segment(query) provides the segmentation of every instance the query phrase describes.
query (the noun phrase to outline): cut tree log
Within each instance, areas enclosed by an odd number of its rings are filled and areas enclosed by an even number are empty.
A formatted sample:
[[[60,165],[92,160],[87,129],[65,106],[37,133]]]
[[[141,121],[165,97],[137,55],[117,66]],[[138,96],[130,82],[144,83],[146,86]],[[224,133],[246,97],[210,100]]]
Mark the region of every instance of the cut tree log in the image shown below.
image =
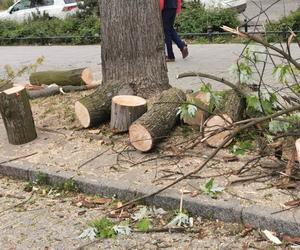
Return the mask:
[[[218,148],[227,138],[232,132],[232,130],[225,130],[224,132],[224,127],[230,126],[231,125],[233,121],[232,120],[228,115],[224,114],[223,116],[216,115],[212,116],[205,121],[203,135],[203,137],[207,139],[205,141],[207,145],[211,147]],[[233,141],[231,140],[226,144],[223,146],[226,147]]]
[[[41,84],[47,85],[56,84],[60,86],[65,86],[70,85],[74,86],[87,85],[93,84],[93,76],[92,71],[88,68],[79,68],[81,69],[77,69],[62,71],[44,71],[32,73],[29,78],[31,84],[34,85],[43,85]]]
[[[117,96],[124,86],[118,83],[112,83],[107,85],[99,87],[95,92],[88,96],[84,97],[75,103],[75,113],[82,126],[85,128],[91,127],[100,123],[106,121],[110,118],[111,105],[112,97]]]
[[[9,143],[14,145],[18,145],[26,143],[34,140],[37,136],[31,109],[27,93],[25,88],[20,86],[11,88],[0,93],[0,110],[4,123],[7,133]]]
[[[197,110],[194,116],[192,117],[184,117],[183,121],[188,125],[200,127],[200,129],[201,129],[205,121],[208,117],[209,113],[204,111],[209,109],[210,101],[211,96],[210,93],[197,91],[199,92],[188,94],[187,97],[187,102],[192,104],[196,104]]]
[[[154,147],[155,143],[169,134],[171,130],[175,125],[177,121],[177,115],[176,115],[178,107],[184,102],[186,97],[184,92],[176,88],[172,88],[163,92],[158,100],[152,107],[152,108],[137,120],[129,127],[129,138],[132,145],[138,150],[145,152],[150,151]]]
[[[110,126],[113,132],[116,133],[124,132],[128,131],[130,125],[147,111],[147,103],[145,99],[137,96],[129,95],[121,95],[113,97],[112,101],[111,114],[111,119]]]
[[[295,143],[297,153],[298,161],[299,163],[300,161],[300,138],[298,138]]]
[[[34,99],[43,97],[47,97],[56,95],[61,93],[65,93],[81,91],[93,89],[94,89],[100,86],[98,85],[93,85],[73,86],[62,86],[55,85],[40,89],[38,90],[28,90],[27,88],[27,92],[30,99]]]

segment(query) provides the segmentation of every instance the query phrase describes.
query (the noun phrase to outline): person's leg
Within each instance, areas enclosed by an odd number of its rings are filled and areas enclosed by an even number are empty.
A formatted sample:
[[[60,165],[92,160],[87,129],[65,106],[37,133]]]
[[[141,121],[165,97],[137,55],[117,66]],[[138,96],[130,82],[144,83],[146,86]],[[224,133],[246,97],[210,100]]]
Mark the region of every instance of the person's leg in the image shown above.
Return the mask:
[[[174,26],[176,15],[176,9],[172,9],[172,13],[170,19],[171,25],[171,33],[172,41],[174,41],[174,42],[180,50],[184,59],[185,58],[188,56],[188,52],[187,45],[182,41],[177,32],[174,28]]]
[[[165,42],[167,49],[167,57],[172,60],[175,59],[175,58],[172,46],[172,22],[171,24],[172,18],[172,9],[164,9],[162,12],[163,27],[164,31],[165,38]]]

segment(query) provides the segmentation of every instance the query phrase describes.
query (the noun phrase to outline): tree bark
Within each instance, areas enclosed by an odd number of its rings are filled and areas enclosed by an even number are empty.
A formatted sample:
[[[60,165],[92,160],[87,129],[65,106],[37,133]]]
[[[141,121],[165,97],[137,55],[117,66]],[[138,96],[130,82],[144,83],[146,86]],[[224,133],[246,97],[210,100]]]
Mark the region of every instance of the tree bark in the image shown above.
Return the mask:
[[[131,125],[129,129],[129,136],[131,144],[137,149],[143,152],[147,152],[153,148],[156,142],[168,135],[171,130],[175,125],[177,120],[177,108],[184,102],[186,97],[184,92],[180,90],[175,88],[171,88],[171,89],[164,91],[159,99],[152,107],[152,108]]]
[[[124,132],[128,131],[130,125],[147,111],[147,104],[146,100],[140,97],[129,95],[118,95],[120,96],[116,96],[112,99],[111,118],[110,126],[113,132],[116,133]]]
[[[34,122],[30,105],[26,90],[24,87],[13,87],[0,93],[0,110],[4,123],[7,132],[8,138],[9,143],[16,145],[24,144],[33,140],[37,137]]]
[[[81,69],[76,69],[64,71],[46,71],[36,72],[31,74],[29,79],[31,84],[34,85],[42,85],[42,84],[46,85],[55,84],[61,86],[74,85],[72,86],[88,85],[92,84],[93,79],[92,72],[90,69],[86,68],[79,68]]]
[[[116,83],[112,83],[104,86],[101,85],[95,92],[88,96],[84,97],[75,103],[75,113],[81,124],[85,128],[91,127],[96,125],[109,119],[110,118],[111,104],[112,97],[118,94],[123,87],[123,85]]]
[[[93,89],[94,89],[100,86],[98,85],[85,85],[81,86],[50,86],[47,88],[42,89],[38,90],[27,90],[28,95],[30,99],[34,99],[43,97],[47,97],[56,95],[61,93],[65,93],[81,91]]]
[[[149,0],[145,1],[137,0],[102,0],[100,5],[101,15],[101,29],[102,33],[101,50],[102,66],[103,84],[106,85],[118,82],[124,84],[128,84],[132,89],[134,94],[146,98],[156,95],[169,88],[167,69],[164,50],[164,38],[161,20],[161,13],[159,10],[159,0]]]

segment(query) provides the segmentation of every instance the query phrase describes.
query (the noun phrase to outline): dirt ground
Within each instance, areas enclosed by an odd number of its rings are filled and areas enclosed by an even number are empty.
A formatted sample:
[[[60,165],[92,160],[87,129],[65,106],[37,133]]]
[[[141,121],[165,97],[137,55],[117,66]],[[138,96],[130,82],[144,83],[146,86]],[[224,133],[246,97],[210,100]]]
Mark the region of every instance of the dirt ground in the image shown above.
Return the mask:
[[[140,153],[130,146],[128,134],[116,135],[112,134],[107,123],[91,129],[82,129],[74,114],[74,104],[81,96],[88,95],[91,91],[83,92],[38,99],[31,102],[34,117],[38,133],[38,138],[32,142],[19,146],[15,146],[8,144],[2,122],[0,119],[0,160],[4,161],[34,153],[32,156],[15,161],[17,163],[33,166],[39,170],[46,169],[56,172],[67,172],[74,176],[83,176],[95,179],[99,177],[117,181],[127,181],[131,187],[137,187],[150,186],[156,188],[162,187],[199,166],[209,155],[213,149],[209,148],[204,144],[198,144],[190,150],[185,150],[199,138],[200,132],[196,129],[183,125],[177,127],[170,136],[157,145],[152,152],[145,154]],[[280,183],[286,164],[280,162],[274,157],[268,157],[259,162],[253,161],[257,154],[254,149],[248,150],[244,156],[240,156],[232,162],[228,160],[232,155],[228,149],[224,149],[199,173],[173,187],[178,191],[183,188],[191,193],[190,195],[196,196],[210,179],[214,178],[218,185],[225,188],[225,191],[218,195],[218,199],[226,200],[234,198],[239,200],[245,206],[256,204],[281,210],[288,208],[283,204],[293,199],[299,195],[299,185],[293,182],[289,189],[281,189],[276,186]],[[297,167],[295,175],[300,175]],[[242,174],[236,174],[242,169]],[[249,178],[251,181],[242,181]]]
[[[74,202],[80,194],[76,193],[60,192],[45,186],[34,186],[32,192],[24,187],[28,187],[28,183],[17,180],[13,180],[6,177],[0,176],[0,249],[11,250],[33,250],[37,249],[42,250],[67,249],[65,250],[77,249],[81,246],[87,245],[91,241],[87,239],[77,239],[83,230],[89,227],[90,222],[105,215],[113,206],[109,204],[100,205],[94,208],[88,208],[79,205]],[[128,236],[119,235],[114,239],[103,239],[99,241],[81,249],[282,249],[282,247],[277,247],[266,241],[259,231],[249,229],[237,224],[224,223],[217,221],[205,221],[200,218],[194,218],[194,227],[195,233],[133,233]],[[171,211],[160,220],[156,227],[163,227],[163,223],[167,223],[170,217]],[[115,222],[119,219],[113,219]]]

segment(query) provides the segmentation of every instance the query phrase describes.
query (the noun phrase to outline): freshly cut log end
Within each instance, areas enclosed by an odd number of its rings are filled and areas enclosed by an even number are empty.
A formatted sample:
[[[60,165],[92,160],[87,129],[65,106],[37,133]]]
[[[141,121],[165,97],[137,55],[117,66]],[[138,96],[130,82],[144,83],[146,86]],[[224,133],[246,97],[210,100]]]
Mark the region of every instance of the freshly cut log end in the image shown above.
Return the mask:
[[[93,74],[91,69],[87,68],[86,68],[82,71],[81,76],[81,78],[83,82],[87,85],[89,85],[93,84]]]
[[[31,109],[27,93],[25,88],[21,86],[17,86],[6,90],[0,93],[0,110],[6,130],[8,138],[9,143],[15,145],[19,145],[27,143],[35,139],[37,136]]]
[[[148,104],[147,103],[145,99],[137,96],[129,95],[120,95],[113,97],[112,102],[113,100],[113,103],[123,106],[132,107],[140,106]]]
[[[144,152],[150,151],[152,149],[154,142],[153,144],[153,139],[151,135],[145,127],[140,124],[134,124],[129,127],[130,140],[131,144],[138,150]]]
[[[232,131],[228,130],[222,131],[223,128],[232,124],[232,119],[227,115],[225,114],[221,116],[223,117],[216,115],[211,117],[207,119],[204,125],[204,138],[208,138],[206,140],[207,145],[216,148],[220,146],[230,135]],[[232,141],[231,139],[229,142],[224,145],[224,147],[226,147],[230,145]]]
[[[153,104],[152,108],[132,124],[129,129],[129,137],[132,144],[135,148],[141,151],[146,152],[152,149],[157,141],[167,136],[176,124],[178,120],[177,112],[177,108],[184,102],[186,97],[185,93],[181,90],[174,88],[172,88],[163,92],[157,102]]]
[[[296,140],[295,144],[297,153],[298,160],[300,163],[300,138]]]
[[[91,121],[88,109],[82,104],[78,101],[75,104],[75,112],[77,116],[77,117],[81,124],[84,128],[88,128],[90,125],[90,121]]]
[[[111,114],[111,120],[110,124],[111,128],[114,133],[119,133],[128,131],[130,125],[147,111],[147,103],[145,99],[137,96],[129,95],[120,95],[113,97],[112,101]]]

